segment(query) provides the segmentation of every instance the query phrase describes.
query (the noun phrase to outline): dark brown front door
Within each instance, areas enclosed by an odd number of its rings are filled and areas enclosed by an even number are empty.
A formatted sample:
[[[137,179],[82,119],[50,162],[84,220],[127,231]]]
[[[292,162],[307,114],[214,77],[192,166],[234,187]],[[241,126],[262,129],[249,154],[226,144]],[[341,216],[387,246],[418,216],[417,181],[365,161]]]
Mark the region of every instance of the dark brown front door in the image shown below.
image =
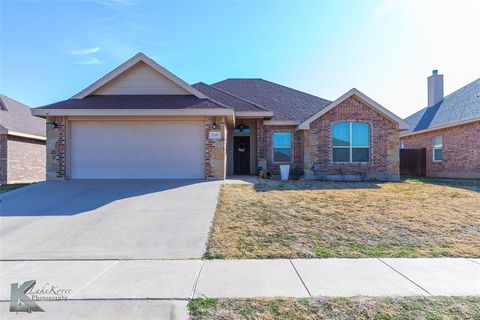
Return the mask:
[[[250,174],[250,137],[233,137],[234,141],[233,143],[234,147],[233,154],[234,170],[234,174]]]

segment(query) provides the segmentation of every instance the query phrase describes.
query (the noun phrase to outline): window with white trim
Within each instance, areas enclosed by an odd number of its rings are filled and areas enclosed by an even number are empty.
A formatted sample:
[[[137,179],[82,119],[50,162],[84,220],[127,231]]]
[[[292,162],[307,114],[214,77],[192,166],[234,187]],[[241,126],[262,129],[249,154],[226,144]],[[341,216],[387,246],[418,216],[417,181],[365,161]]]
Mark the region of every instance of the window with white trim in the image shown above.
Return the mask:
[[[443,140],[442,136],[436,136],[432,138],[432,143],[433,157],[433,161],[437,162],[443,160]]]
[[[357,162],[364,163],[370,161],[370,126],[368,123],[356,122],[337,122],[332,125],[332,161],[338,163],[344,163]]]
[[[291,162],[291,151],[292,141],[291,132],[281,131],[273,131],[273,161],[276,162]]]

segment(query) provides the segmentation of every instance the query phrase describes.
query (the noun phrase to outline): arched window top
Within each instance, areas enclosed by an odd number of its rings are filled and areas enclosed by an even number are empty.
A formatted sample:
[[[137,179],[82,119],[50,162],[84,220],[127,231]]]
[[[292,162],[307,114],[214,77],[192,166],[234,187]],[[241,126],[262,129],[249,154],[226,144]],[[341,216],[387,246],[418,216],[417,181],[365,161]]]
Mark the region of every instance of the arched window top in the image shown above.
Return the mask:
[[[242,123],[238,124],[235,128],[235,133],[249,133],[250,131],[250,127]]]

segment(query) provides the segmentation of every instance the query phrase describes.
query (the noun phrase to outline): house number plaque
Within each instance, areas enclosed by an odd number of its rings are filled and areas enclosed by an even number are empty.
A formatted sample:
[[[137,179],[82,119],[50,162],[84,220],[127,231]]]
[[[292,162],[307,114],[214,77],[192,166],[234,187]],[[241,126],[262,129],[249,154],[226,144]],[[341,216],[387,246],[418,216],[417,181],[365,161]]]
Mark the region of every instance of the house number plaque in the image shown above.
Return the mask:
[[[209,139],[213,139],[217,140],[221,138],[221,132],[217,131],[213,131],[209,132]]]

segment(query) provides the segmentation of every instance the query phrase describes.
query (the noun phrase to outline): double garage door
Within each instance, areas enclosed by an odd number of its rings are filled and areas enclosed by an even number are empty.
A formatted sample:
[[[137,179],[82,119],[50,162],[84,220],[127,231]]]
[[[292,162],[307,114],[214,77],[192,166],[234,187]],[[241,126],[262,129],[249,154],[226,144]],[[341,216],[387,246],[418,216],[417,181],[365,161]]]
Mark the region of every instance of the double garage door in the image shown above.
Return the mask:
[[[72,121],[70,135],[70,178],[75,179],[205,179],[204,126],[203,121]]]

